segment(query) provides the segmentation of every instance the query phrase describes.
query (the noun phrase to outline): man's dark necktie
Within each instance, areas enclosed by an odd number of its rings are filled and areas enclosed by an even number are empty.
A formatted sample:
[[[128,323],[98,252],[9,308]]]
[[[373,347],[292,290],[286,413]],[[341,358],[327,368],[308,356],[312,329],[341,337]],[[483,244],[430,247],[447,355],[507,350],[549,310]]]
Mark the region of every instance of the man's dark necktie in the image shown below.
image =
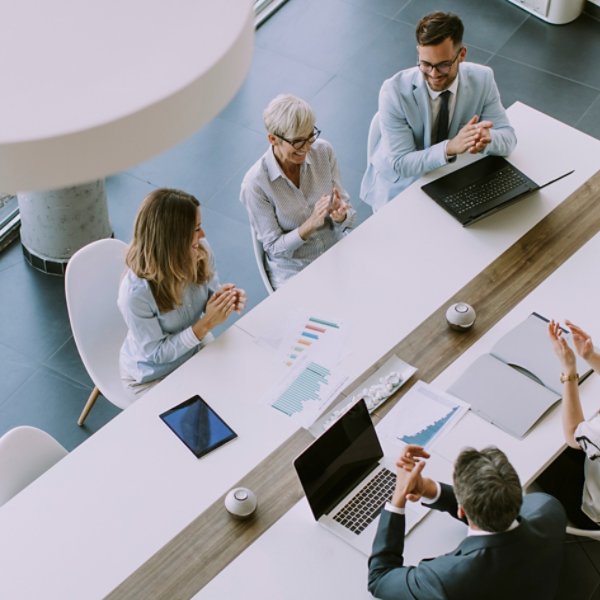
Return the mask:
[[[440,94],[441,104],[437,121],[436,133],[433,143],[438,143],[447,139],[448,135],[449,117],[448,105],[451,92],[447,90]]]

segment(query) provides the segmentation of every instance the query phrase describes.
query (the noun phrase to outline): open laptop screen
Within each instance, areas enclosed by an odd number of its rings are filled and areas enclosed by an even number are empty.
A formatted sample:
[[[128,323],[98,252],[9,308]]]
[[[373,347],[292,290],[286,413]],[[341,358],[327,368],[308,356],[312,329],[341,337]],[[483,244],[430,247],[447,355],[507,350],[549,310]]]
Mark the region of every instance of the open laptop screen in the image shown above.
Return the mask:
[[[294,462],[295,467],[313,514],[317,520],[332,509],[340,500],[365,478],[383,456],[383,451],[364,401],[360,400],[344,414],[300,455]]]

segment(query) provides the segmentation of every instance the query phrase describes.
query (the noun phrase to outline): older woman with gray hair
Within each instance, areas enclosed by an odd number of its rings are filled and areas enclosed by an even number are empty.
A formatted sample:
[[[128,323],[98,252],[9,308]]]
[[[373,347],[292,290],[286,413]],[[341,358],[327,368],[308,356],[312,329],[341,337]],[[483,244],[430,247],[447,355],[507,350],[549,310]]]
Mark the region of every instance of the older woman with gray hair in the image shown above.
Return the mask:
[[[276,289],[341,239],[354,226],[355,212],[348,200],[349,196],[341,184],[337,161],[331,145],[327,141],[319,139],[320,131],[315,125],[315,115],[309,104],[300,98],[288,94],[275,97],[264,110],[263,117],[270,146],[263,156],[252,166],[243,179],[240,199],[247,209],[252,227],[265,252],[268,272],[272,286]]]

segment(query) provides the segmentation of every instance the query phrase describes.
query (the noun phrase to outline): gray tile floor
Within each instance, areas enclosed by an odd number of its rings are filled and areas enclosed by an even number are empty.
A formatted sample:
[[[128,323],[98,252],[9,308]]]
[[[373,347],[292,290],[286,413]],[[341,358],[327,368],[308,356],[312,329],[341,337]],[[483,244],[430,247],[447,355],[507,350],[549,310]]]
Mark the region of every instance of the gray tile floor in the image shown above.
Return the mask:
[[[266,297],[253,258],[246,214],[237,197],[242,176],[267,146],[260,115],[267,102],[279,92],[291,92],[306,98],[316,110],[319,128],[336,149],[344,182],[363,221],[371,212],[358,201],[359,184],[366,161],[366,141],[369,122],[376,109],[379,87],[384,79],[415,62],[414,26],[421,15],[436,9],[455,11],[465,21],[468,59],[493,66],[505,106],[519,100],[600,139],[600,32],[599,11],[589,4],[587,12],[570,25],[551,26],[503,0],[291,0],[258,30],[251,73],[237,95],[216,119],[181,144],[147,162],[107,179],[111,219],[116,237],[130,241],[133,217],[141,200],[150,189],[162,186],[180,187],[195,194],[201,200],[206,231],[214,247],[222,280],[232,280],[247,289],[250,308]],[[75,421],[92,386],[74,347],[65,307],[63,280],[35,272],[25,264],[17,242],[0,255],[0,306],[3,312],[0,339],[0,434],[18,424],[32,424],[46,429],[71,450],[119,412],[101,397],[83,429]],[[600,543],[574,540],[567,544],[566,576],[560,598],[600,600]]]

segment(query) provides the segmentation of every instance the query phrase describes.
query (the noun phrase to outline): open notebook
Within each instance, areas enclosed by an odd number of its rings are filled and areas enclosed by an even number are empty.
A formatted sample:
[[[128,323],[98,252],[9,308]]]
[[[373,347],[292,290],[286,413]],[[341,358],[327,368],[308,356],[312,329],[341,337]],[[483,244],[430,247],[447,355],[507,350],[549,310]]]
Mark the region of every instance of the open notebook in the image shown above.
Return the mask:
[[[472,411],[517,438],[522,438],[541,417],[550,408],[561,398],[562,388],[559,380],[560,366],[547,335],[548,320],[537,313],[532,313],[528,318],[506,334],[494,345],[490,353],[477,358],[447,391],[470,404]],[[582,382],[592,371],[586,363],[577,356],[577,371]],[[565,331],[564,337],[570,342],[570,334]]]

